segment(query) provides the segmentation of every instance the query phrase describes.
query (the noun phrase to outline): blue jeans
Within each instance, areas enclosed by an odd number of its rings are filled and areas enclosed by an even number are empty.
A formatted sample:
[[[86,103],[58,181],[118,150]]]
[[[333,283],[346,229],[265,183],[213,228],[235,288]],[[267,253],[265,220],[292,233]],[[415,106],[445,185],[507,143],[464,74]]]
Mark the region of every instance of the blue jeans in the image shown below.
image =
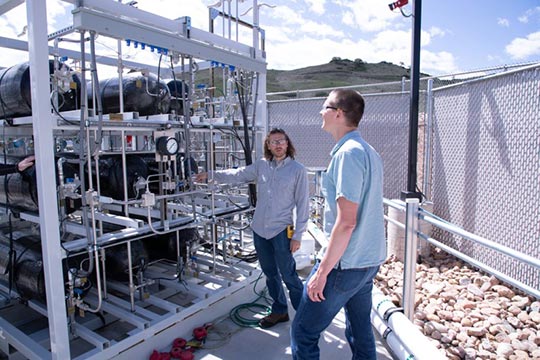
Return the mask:
[[[372,296],[373,280],[380,266],[352,269],[334,269],[329,273],[323,293],[325,300],[321,302],[312,302],[309,298],[306,290],[309,278],[306,282],[301,301],[291,328],[291,346],[294,360],[312,360],[319,359],[320,353],[318,343],[321,332],[327,328],[341,308],[345,307],[346,324],[345,335],[350,346],[353,360],[368,359],[376,360],[376,347],[371,325],[370,316],[372,304]],[[318,262],[311,271],[310,279],[318,268]]]
[[[270,295],[273,300],[272,309],[272,313],[283,314],[288,312],[287,300],[282,285],[282,279],[289,291],[289,296],[294,309],[297,309],[302,295],[303,285],[296,272],[296,264],[290,249],[290,240],[287,236],[287,231],[285,230],[270,239],[262,238],[253,231],[254,239],[254,243],[261,268],[266,277],[266,283]]]

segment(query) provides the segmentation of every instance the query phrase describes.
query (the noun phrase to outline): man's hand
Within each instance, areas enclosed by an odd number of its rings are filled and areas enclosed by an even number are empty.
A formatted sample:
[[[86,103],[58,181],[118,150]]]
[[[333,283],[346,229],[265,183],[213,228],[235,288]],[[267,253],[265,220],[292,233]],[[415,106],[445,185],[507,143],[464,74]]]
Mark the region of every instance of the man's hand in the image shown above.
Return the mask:
[[[310,279],[307,286],[307,294],[311,301],[316,302],[321,302],[325,300],[323,293],[327,280],[327,276],[320,274],[318,270]]]
[[[301,242],[297,240],[291,240],[290,243],[290,249],[292,253],[293,253],[300,249],[301,245]]]
[[[35,156],[31,155],[33,156],[29,156],[19,162],[17,166],[20,173],[21,172],[25,170],[34,164],[35,158]]]
[[[208,177],[208,173],[207,172],[203,172],[194,175],[194,181],[197,182],[204,182],[206,181]]]

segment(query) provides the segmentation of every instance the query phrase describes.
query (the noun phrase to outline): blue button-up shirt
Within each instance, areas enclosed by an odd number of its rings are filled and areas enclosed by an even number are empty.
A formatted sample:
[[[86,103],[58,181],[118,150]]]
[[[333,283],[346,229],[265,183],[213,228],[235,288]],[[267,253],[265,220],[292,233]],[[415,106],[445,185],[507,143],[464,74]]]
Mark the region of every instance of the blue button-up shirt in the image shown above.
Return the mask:
[[[339,262],[342,269],[361,268],[379,265],[386,259],[386,243],[384,229],[383,189],[383,168],[382,161],[379,155],[360,135],[359,131],[351,131],[339,140],[331,152],[332,159],[326,172],[322,174],[322,192],[325,197],[324,230],[329,239],[336,220],[338,198],[343,197],[350,201],[358,204],[356,224],[347,247]]]
[[[252,230],[262,237],[268,239],[275,237],[289,225],[293,225],[293,211],[296,207],[295,231],[292,239],[300,241],[303,233],[306,229],[309,216],[309,193],[306,169],[302,164],[286,156],[284,160],[278,162],[271,160],[261,159],[250,165],[243,168],[214,171],[209,172],[208,177],[220,183],[238,183],[257,182],[257,203],[251,226]]]

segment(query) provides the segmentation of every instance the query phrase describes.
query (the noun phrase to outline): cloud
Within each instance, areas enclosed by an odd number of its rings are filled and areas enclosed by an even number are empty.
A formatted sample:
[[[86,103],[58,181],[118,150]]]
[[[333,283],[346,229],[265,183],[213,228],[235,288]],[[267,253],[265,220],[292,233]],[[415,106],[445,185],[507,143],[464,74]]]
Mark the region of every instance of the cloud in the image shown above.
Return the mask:
[[[530,33],[526,38],[516,38],[513,40],[505,48],[506,53],[510,55],[512,59],[519,60],[524,60],[534,55],[540,55],[540,32]]]
[[[310,10],[315,13],[319,15],[325,14],[324,13],[326,0],[306,0],[306,1],[310,6]]]
[[[289,70],[328,63],[333,56],[351,60],[359,58],[368,63],[377,63],[383,61],[410,66],[411,60],[411,35],[410,31],[391,30],[383,31],[368,39],[351,40],[346,38],[336,39],[323,38],[319,39],[309,36],[289,37],[282,34],[288,31],[277,27],[268,31],[277,31],[282,35],[276,39],[272,37],[272,41],[267,42],[267,60],[269,69]],[[435,52],[423,48],[421,54],[421,71],[433,74],[446,74],[457,71],[456,59],[451,53],[443,51]],[[432,36],[427,32],[422,32],[423,47],[428,45]],[[437,36],[440,32],[434,31]]]
[[[274,8],[261,8],[261,17],[266,17],[272,20],[272,19],[283,25],[292,25],[301,24],[305,21],[298,13],[298,12],[286,5],[279,5]],[[272,23],[272,21],[264,21],[263,23],[267,24]],[[269,26],[263,26],[266,28]]]
[[[434,52],[423,50],[421,53],[421,71],[432,75],[449,74],[459,72],[455,57],[451,53],[444,51],[438,52]]]
[[[522,23],[527,23],[531,20],[529,19],[536,16],[540,16],[540,7],[536,7],[526,11],[525,14],[519,17],[518,16],[518,21]]]
[[[351,27],[354,26],[354,15],[353,13],[349,11],[345,11],[343,14],[342,18],[342,22],[346,25],[351,26]]]
[[[311,34],[321,36],[344,37],[344,33],[340,30],[338,30],[326,24],[322,24],[312,21],[307,21],[301,25],[300,30],[307,34]]]
[[[291,41],[294,36],[311,36],[324,37],[328,36],[333,37],[341,37],[345,36],[343,32],[326,23],[320,23],[303,17],[300,13],[285,5],[281,5],[271,9],[266,9],[262,12],[263,22],[265,17],[276,21],[265,21],[265,23],[280,23],[281,27],[271,26],[264,26],[269,41]]]
[[[427,32],[430,36],[435,37],[443,37],[446,35],[446,31],[437,27],[433,26]]]
[[[27,26],[27,18],[26,3],[21,4],[0,17],[0,27],[2,36],[17,38],[21,40],[27,40],[27,31],[24,26]],[[59,27],[67,26],[66,16],[73,7],[73,6],[61,0],[51,0],[47,2],[47,11],[48,31],[51,32],[58,30]]]
[[[497,24],[500,26],[505,27],[509,27],[510,25],[510,23],[508,19],[504,18],[498,18],[497,20]]]
[[[344,7],[349,9],[353,16],[353,23],[355,27],[363,31],[372,32],[382,30],[389,27],[393,21],[395,21],[397,15],[389,10],[387,2],[378,0],[356,0],[352,1],[344,1],[338,2]]]

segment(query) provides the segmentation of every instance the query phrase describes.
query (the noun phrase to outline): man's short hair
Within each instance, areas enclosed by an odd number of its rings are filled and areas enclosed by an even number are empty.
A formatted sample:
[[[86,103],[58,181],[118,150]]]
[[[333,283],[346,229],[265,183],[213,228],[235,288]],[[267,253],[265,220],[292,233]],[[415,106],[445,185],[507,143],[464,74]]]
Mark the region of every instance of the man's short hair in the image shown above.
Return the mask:
[[[345,89],[339,88],[333,90],[329,95],[334,95],[334,99],[335,103],[332,105],[340,109],[345,113],[345,117],[347,120],[348,125],[358,127],[360,121],[363,115],[365,107],[365,102],[362,96],[358,91],[350,89]]]

